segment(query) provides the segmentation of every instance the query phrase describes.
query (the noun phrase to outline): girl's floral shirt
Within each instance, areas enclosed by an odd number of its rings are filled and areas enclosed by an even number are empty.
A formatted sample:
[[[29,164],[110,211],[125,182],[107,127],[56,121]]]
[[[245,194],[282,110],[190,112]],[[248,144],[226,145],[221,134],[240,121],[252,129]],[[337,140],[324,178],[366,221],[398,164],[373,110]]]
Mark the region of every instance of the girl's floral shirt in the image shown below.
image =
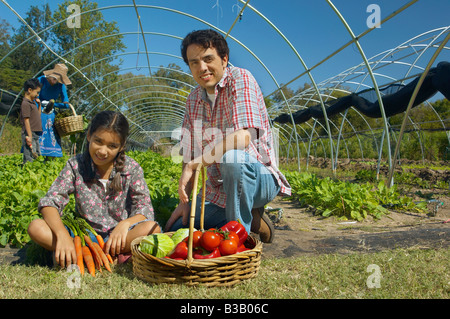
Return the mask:
[[[120,172],[122,180],[122,189],[119,193],[109,189],[109,185],[116,174],[114,167],[107,183],[106,190],[99,178],[98,172],[96,172],[96,178],[91,182],[85,182],[80,172],[79,163],[82,155],[81,154],[69,159],[65,166],[51,186],[46,195],[39,201],[38,210],[47,206],[55,207],[62,216],[63,210],[68,203],[70,194],[74,194],[76,209],[80,216],[86,219],[91,226],[98,232],[104,234],[108,233],[121,221],[138,214],[145,216],[149,220],[154,220],[154,212],[149,193],[148,186],[144,178],[144,174],[140,165],[130,157],[126,156],[123,172]]]

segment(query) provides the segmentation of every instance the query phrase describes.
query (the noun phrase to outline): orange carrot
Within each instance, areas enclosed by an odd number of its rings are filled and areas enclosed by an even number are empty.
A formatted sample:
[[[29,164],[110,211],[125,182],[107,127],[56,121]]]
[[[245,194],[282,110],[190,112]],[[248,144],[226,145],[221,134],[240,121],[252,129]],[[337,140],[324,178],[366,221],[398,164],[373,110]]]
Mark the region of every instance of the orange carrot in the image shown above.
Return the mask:
[[[87,246],[83,245],[82,248],[83,258],[89,272],[94,278],[95,276],[95,264],[90,250]]]
[[[98,244],[102,251],[104,252],[104,250],[105,244],[103,239],[100,234],[99,236],[97,233],[96,238],[98,242]],[[108,260],[112,265],[113,263],[113,261],[111,256],[109,255],[111,254],[106,254],[106,256]]]
[[[79,236],[75,236],[73,240],[74,240],[75,249],[76,249],[77,260],[77,264],[80,270],[81,275],[84,275],[84,269],[83,256],[82,252],[81,239]]]
[[[84,235],[84,239],[86,243],[89,247],[91,251],[94,261],[99,268],[103,265],[103,263],[101,259],[97,250],[93,244],[93,242],[88,235]]]
[[[100,237],[102,236],[97,234],[96,237],[97,240],[99,245],[101,248],[102,249],[104,249],[104,241],[102,237]]]
[[[110,266],[109,261],[105,254],[98,244],[95,242],[93,242],[93,246],[96,248],[99,255],[102,260],[103,264],[103,265],[108,271],[112,273],[111,267]]]

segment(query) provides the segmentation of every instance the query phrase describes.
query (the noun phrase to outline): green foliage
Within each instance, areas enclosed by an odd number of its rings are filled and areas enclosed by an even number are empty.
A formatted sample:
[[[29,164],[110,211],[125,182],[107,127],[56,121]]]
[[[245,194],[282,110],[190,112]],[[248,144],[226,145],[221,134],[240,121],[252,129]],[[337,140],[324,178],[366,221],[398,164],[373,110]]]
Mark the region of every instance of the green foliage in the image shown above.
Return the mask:
[[[29,224],[33,219],[41,217],[37,209],[39,201],[45,194],[64,166],[68,158],[67,156],[46,162],[41,158],[22,166],[22,154],[0,157],[0,197],[0,246],[10,245],[21,247],[30,240],[27,230]],[[156,153],[150,152],[134,152],[126,153],[140,163],[144,171],[144,177],[149,187],[150,195],[155,211],[155,218],[163,226],[179,202],[177,190],[179,177],[181,173],[181,164],[174,164],[170,158],[165,158]],[[64,211],[71,212],[75,210],[74,196],[70,196],[70,200]]]
[[[384,181],[379,182],[376,188],[370,183],[360,184],[343,181],[334,180],[328,177],[320,180],[315,174],[294,172],[288,171],[284,173],[292,188],[292,198],[299,200],[304,206],[309,205],[314,207],[320,215],[326,217],[335,216],[341,219],[348,219],[361,221],[369,215],[377,219],[388,213],[387,207],[393,209],[423,212],[425,208],[422,204],[416,204],[409,198],[400,195],[395,185],[390,188],[386,187]]]
[[[147,152],[133,151],[126,154],[134,159],[142,166],[144,173],[144,177],[147,183],[155,212],[155,217],[160,224],[164,225],[174,209],[176,208],[179,202],[178,191],[178,181],[181,174],[182,168],[181,164],[176,164],[169,158],[164,157],[157,153],[151,152]]]
[[[39,217],[37,206],[40,198],[44,196],[56,176],[55,173],[62,169],[64,161],[53,161],[45,164],[42,159],[38,159],[22,167],[22,155],[18,154],[10,156],[4,156],[0,157],[0,166],[3,168],[0,171],[0,210],[1,214],[0,221],[0,245],[4,246],[9,243],[14,246],[20,246],[29,241],[29,237],[27,233],[28,224],[34,219]]]

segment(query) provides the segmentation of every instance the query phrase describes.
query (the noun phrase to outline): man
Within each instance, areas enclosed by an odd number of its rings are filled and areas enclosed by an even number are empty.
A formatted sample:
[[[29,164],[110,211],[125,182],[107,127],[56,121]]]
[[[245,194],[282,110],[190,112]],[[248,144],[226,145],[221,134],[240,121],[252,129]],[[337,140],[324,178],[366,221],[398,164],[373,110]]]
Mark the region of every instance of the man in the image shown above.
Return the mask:
[[[273,145],[273,138],[263,97],[257,82],[248,70],[228,66],[229,50],[226,40],[214,30],[200,30],[189,33],[182,43],[181,49],[183,58],[199,86],[192,91],[187,100],[182,130],[183,171],[179,181],[179,191],[180,203],[167,222],[166,229],[171,231],[187,226],[190,209],[189,199],[195,170],[200,162],[207,167],[206,199],[204,220],[206,229],[220,227],[230,220],[238,220],[243,224],[248,232],[252,231],[259,234],[262,242],[273,242],[274,229],[270,220],[264,213],[264,206],[279,194],[290,195],[290,185],[277,167]],[[200,209],[201,201],[198,200],[195,228],[199,228]]]

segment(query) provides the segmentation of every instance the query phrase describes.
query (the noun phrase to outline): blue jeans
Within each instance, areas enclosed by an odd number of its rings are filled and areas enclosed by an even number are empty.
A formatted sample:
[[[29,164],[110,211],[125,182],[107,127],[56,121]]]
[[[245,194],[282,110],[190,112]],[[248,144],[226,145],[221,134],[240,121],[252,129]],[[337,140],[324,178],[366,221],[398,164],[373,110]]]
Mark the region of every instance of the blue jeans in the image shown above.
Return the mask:
[[[249,234],[250,233],[252,218],[252,209],[263,207],[274,199],[280,191],[280,187],[275,178],[267,168],[246,152],[239,150],[232,150],[225,153],[220,164],[220,170],[223,180],[223,187],[226,194],[226,207],[223,208],[209,202],[205,202],[205,206],[204,229],[218,228],[233,220],[239,220],[244,226]],[[197,201],[194,227],[200,229],[201,197],[199,194]],[[190,225],[183,225],[180,217],[172,226],[170,231],[174,231],[180,228],[186,228]]]

